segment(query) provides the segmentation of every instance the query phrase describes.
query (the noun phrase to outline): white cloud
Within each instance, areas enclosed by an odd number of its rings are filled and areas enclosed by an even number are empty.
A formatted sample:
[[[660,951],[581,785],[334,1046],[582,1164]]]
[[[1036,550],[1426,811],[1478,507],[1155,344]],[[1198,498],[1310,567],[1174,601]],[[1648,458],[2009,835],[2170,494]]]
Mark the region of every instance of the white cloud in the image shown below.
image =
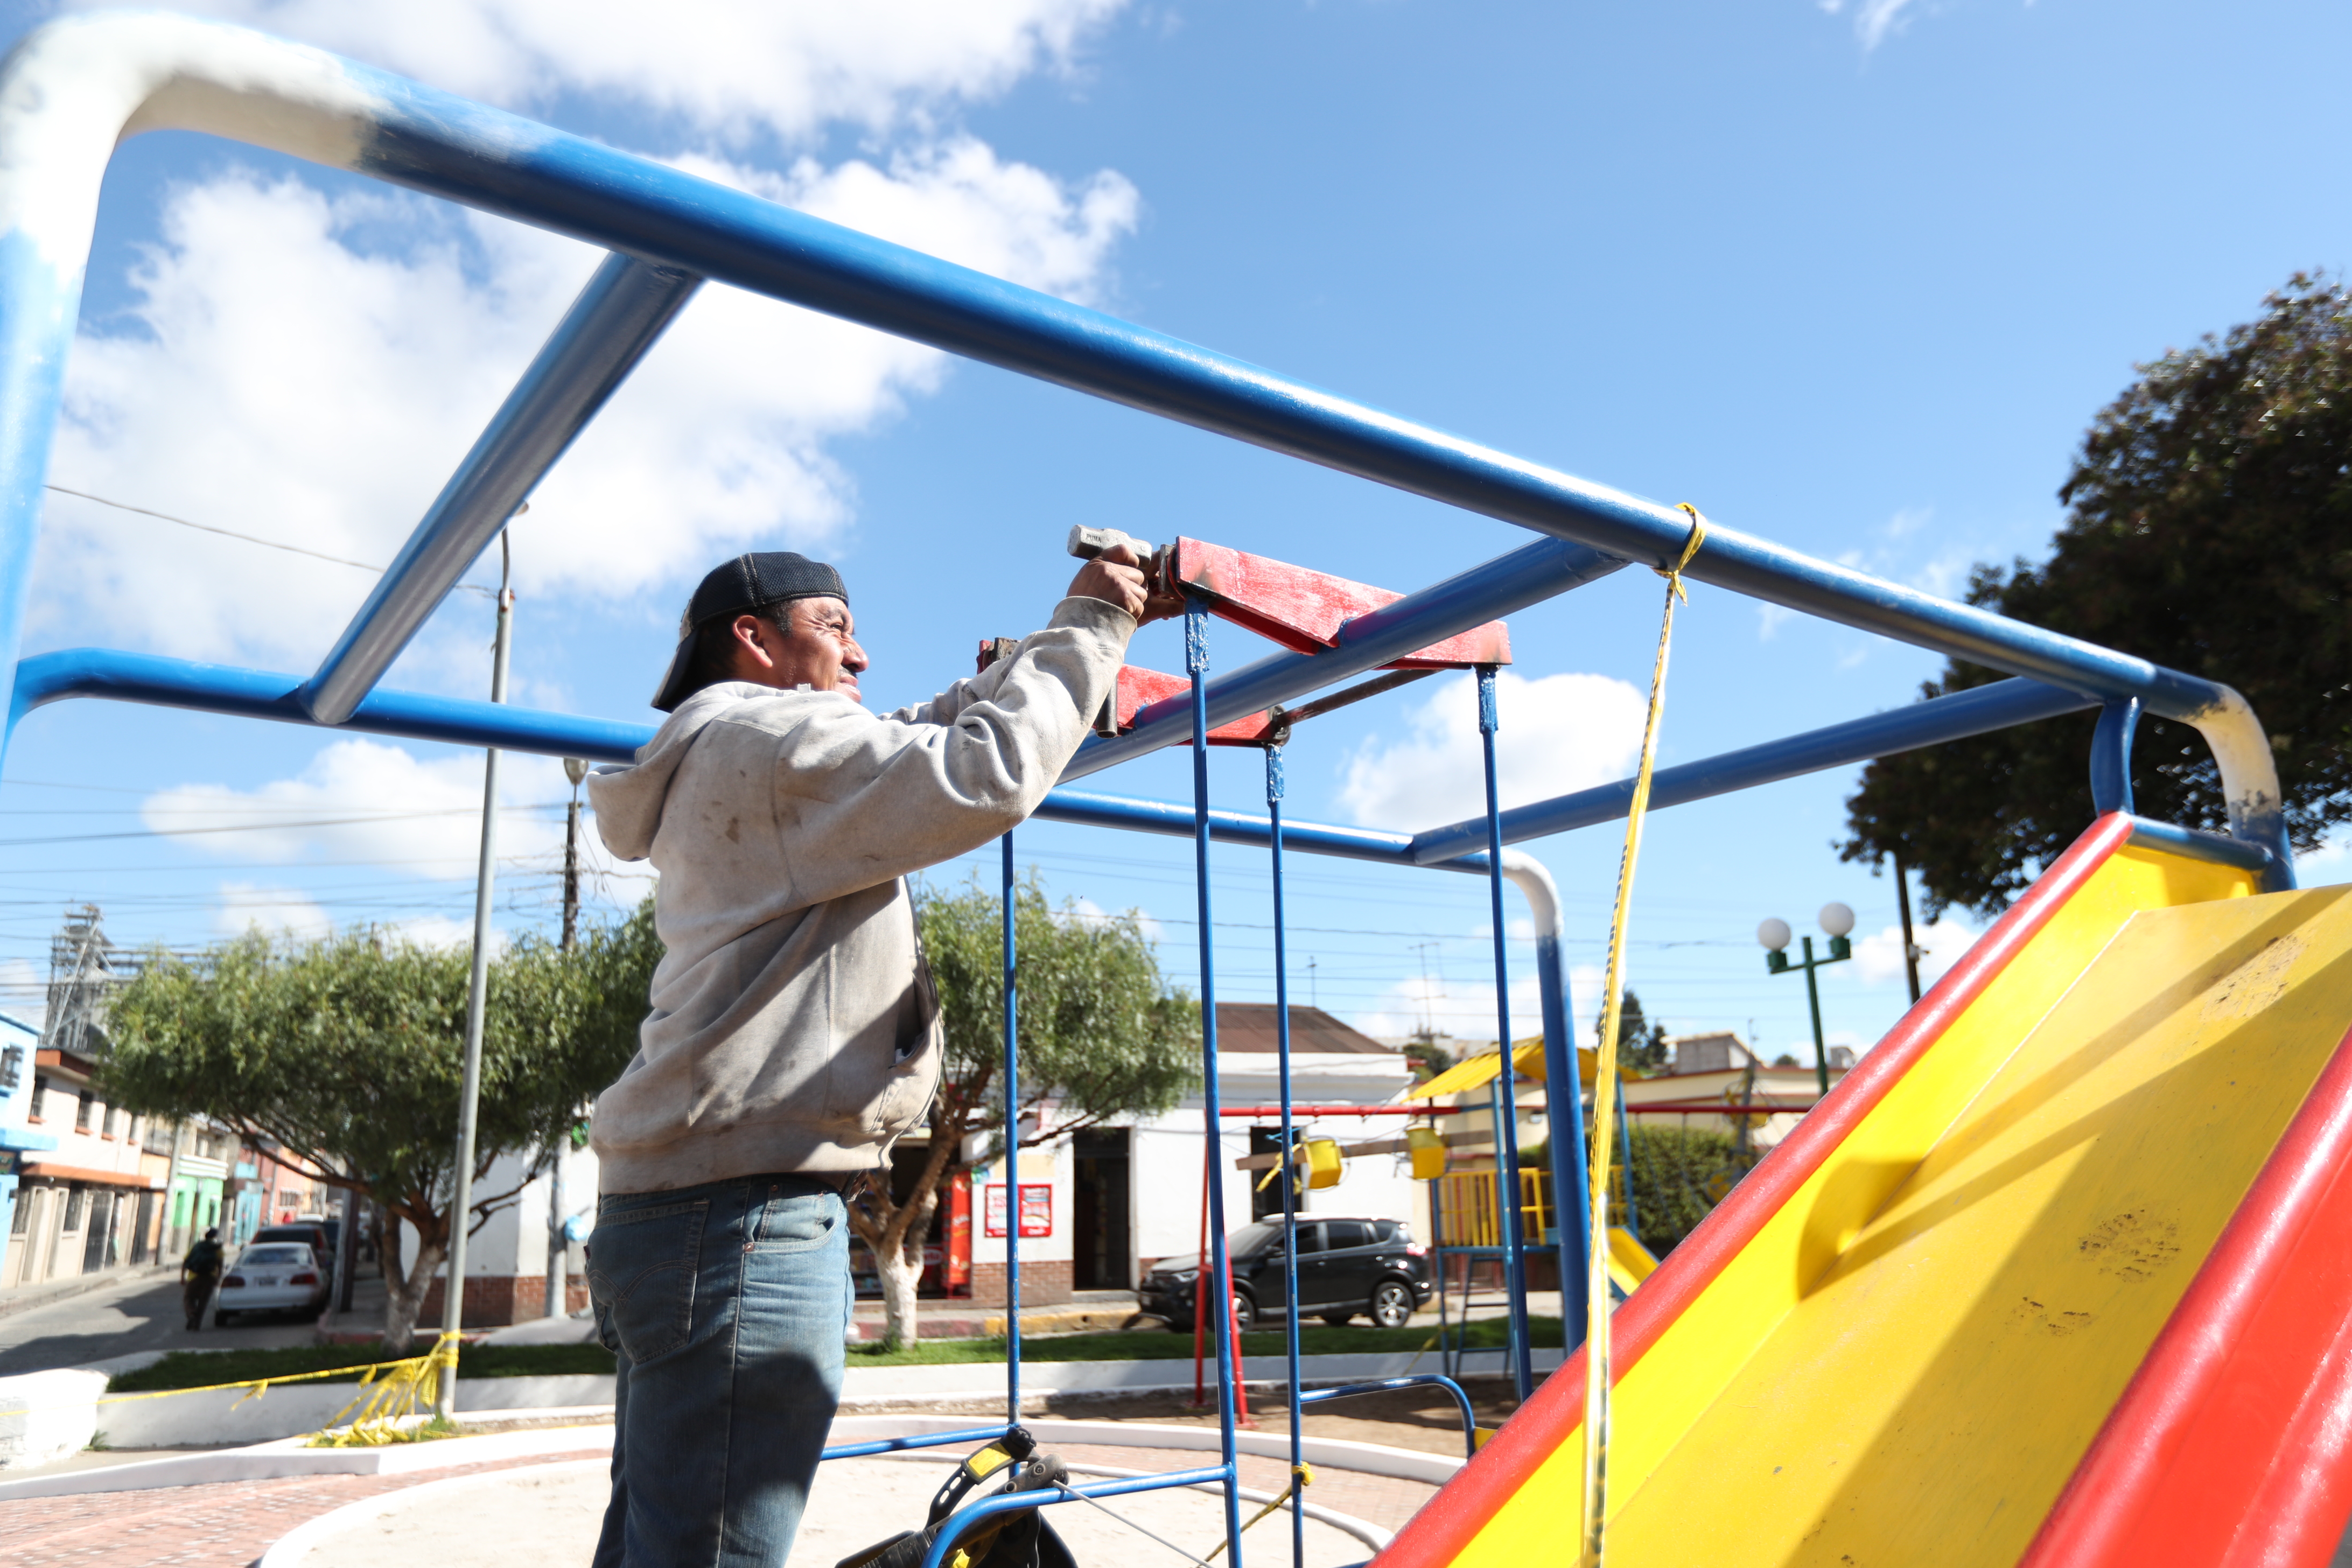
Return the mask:
[[[315,857],[388,866],[422,878],[449,880],[472,878],[478,857],[482,763],[477,754],[425,762],[400,747],[362,738],[341,738],[324,745],[300,774],[246,791],[215,784],[190,784],[158,792],[142,805],[142,820],[150,829],[184,834],[178,843],[226,857],[288,865]],[[501,858],[561,851],[562,822],[512,809],[518,805],[562,799],[562,787],[545,776],[561,769],[552,759],[502,758],[499,848]],[[285,889],[256,889],[260,902],[300,897]]]
[[[1918,963],[1923,989],[1935,984],[1958,959],[1981,932],[1957,921],[1940,921],[1914,928],[1916,940],[1925,952]],[[1904,980],[1902,929],[1898,923],[1856,940],[1853,944],[1856,976],[1866,986]]]
[[[76,343],[52,476],[78,489],[372,563],[389,560],[598,258],[584,247],[395,193],[328,195],[300,182],[232,171],[169,194],[159,240],[134,269],[128,315]],[[838,537],[853,513],[853,485],[824,450],[829,439],[868,429],[941,382],[947,357],[904,341],[718,286],[708,286],[541,488],[514,536],[519,593],[621,601],[692,576],[714,556],[751,542],[812,546]],[[41,547],[41,624],[79,633],[96,605],[168,603],[173,613],[134,617],[121,628],[165,654],[303,668],[318,658],[373,584],[370,574],[57,496]],[[780,174],[697,159],[695,171],[1025,284],[1079,299],[1099,287],[1111,249],[1137,219],[1136,190],[1113,173],[1072,186],[959,137],[876,163],[801,163]],[[477,680],[477,636],[443,627],[417,656],[429,679]]]
[[[1369,1007],[1356,1012],[1349,1020],[1355,1028],[1377,1038],[1404,1038],[1426,1026],[1455,1042],[1493,1042],[1497,1020],[1496,993],[1489,967],[1485,979],[1449,979],[1440,974],[1402,976]],[[1515,1040],[1541,1033],[1541,992],[1535,974],[1513,975],[1511,989],[1511,1031]],[[1583,993],[1577,984],[1584,973],[1580,968],[1571,977],[1571,994],[1580,1001]],[[1592,986],[1597,994],[1597,973]]]
[[[1638,757],[1646,699],[1631,685],[1611,677],[1572,673],[1529,679],[1507,670],[1496,677],[1500,728],[1496,737],[1498,796],[1505,809],[1626,777]],[[1483,765],[1473,679],[1464,675],[1436,680],[1428,695],[1407,710],[1400,733],[1372,736],[1348,757],[1341,803],[1356,822],[1393,829],[1416,830],[1483,814],[1485,806]]]
[[[1855,34],[1865,53],[1873,51],[1887,37],[1906,25],[1906,12],[1910,9],[1914,0],[1862,0],[1853,9],[1853,24]],[[1845,8],[1843,0],[1819,0],[1821,10],[1832,15],[1840,15]]]
[[[1087,33],[1120,9],[1124,0],[859,0],[855,4],[812,4],[773,0],[677,0],[656,7],[617,0],[406,0],[402,4],[354,4],[350,0],[182,0],[173,8],[215,16],[319,45],[453,91],[517,107],[575,92],[627,101],[736,142],[762,130],[789,138],[804,136],[830,119],[878,128],[924,119],[943,104],[990,98],[1037,68],[1066,68]]]
[[[310,941],[331,934],[333,922],[315,900],[298,889],[228,880],[221,885],[214,919],[215,929],[223,934],[237,935],[253,929],[272,937],[281,934]]]
[[[1781,627],[1799,613],[1789,607],[1759,600],[1756,604],[1759,623],[1758,635],[1759,641],[1770,641],[1776,638]]]
[[[1156,918],[1139,907],[1124,911],[1124,916],[1108,910],[1089,898],[1079,896],[1068,901],[1065,910],[1055,910],[1056,918],[1068,918],[1088,921],[1108,922],[1129,916],[1133,917],[1144,939],[1155,944],[1161,943],[1165,935],[1164,927]]]
[[[441,949],[471,948],[474,930],[470,920],[439,915],[424,915],[382,924],[386,937],[419,947]],[[503,953],[509,943],[507,932],[494,928],[491,933],[490,947],[494,957]]]

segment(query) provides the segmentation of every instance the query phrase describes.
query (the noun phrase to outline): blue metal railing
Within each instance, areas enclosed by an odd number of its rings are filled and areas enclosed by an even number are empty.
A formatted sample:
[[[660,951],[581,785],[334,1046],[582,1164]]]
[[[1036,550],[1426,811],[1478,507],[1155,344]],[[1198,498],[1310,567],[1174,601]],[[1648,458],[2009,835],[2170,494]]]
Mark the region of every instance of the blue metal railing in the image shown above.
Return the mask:
[[[689,274],[615,254],[600,265],[301,693],[302,704],[317,722],[336,726],[349,718],[460,578],[682,310],[701,281]]]

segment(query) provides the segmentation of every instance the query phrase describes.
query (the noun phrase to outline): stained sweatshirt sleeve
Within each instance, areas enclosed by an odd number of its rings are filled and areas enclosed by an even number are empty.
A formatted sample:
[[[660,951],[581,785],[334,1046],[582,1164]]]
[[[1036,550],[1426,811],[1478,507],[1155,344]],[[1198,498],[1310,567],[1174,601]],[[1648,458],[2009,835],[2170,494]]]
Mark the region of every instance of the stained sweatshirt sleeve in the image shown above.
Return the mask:
[[[1087,596],[1063,599],[1045,629],[1024,638],[1014,654],[925,703],[878,718],[844,699],[816,706],[777,738],[772,778],[775,823],[797,902],[816,903],[940,862],[983,845],[1028,816],[1058,778],[1110,689],[1137,622],[1118,606]]]

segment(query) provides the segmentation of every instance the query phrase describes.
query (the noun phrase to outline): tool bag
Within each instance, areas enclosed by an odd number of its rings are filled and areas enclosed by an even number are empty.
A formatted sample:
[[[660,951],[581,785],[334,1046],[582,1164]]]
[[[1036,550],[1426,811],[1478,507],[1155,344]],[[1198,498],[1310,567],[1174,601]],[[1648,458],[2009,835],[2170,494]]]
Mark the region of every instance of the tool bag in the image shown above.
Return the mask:
[[[1015,1426],[1008,1434],[965,1458],[932,1499],[923,1530],[903,1531],[839,1562],[835,1568],[919,1568],[948,1519],[982,1482],[1002,1475],[1008,1478],[992,1495],[1065,1486],[1068,1470],[1057,1457],[1036,1454],[1034,1436]],[[1038,1509],[1024,1509],[987,1518],[962,1537],[944,1560],[944,1568],[1076,1568],[1069,1551]]]

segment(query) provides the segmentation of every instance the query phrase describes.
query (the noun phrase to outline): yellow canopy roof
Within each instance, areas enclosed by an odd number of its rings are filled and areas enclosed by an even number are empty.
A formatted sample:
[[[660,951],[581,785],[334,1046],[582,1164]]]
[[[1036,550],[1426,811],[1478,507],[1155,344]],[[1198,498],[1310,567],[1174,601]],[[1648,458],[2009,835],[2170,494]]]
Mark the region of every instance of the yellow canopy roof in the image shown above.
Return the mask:
[[[1480,1089],[1494,1080],[1500,1072],[1501,1052],[1490,1051],[1463,1060],[1400,1097],[1405,1100],[1424,1100]],[[1516,1072],[1542,1082],[1548,1079],[1541,1038],[1515,1042],[1512,1053]],[[1597,1051],[1580,1047],[1578,1053],[1580,1081],[1590,1085],[1597,1077]]]

